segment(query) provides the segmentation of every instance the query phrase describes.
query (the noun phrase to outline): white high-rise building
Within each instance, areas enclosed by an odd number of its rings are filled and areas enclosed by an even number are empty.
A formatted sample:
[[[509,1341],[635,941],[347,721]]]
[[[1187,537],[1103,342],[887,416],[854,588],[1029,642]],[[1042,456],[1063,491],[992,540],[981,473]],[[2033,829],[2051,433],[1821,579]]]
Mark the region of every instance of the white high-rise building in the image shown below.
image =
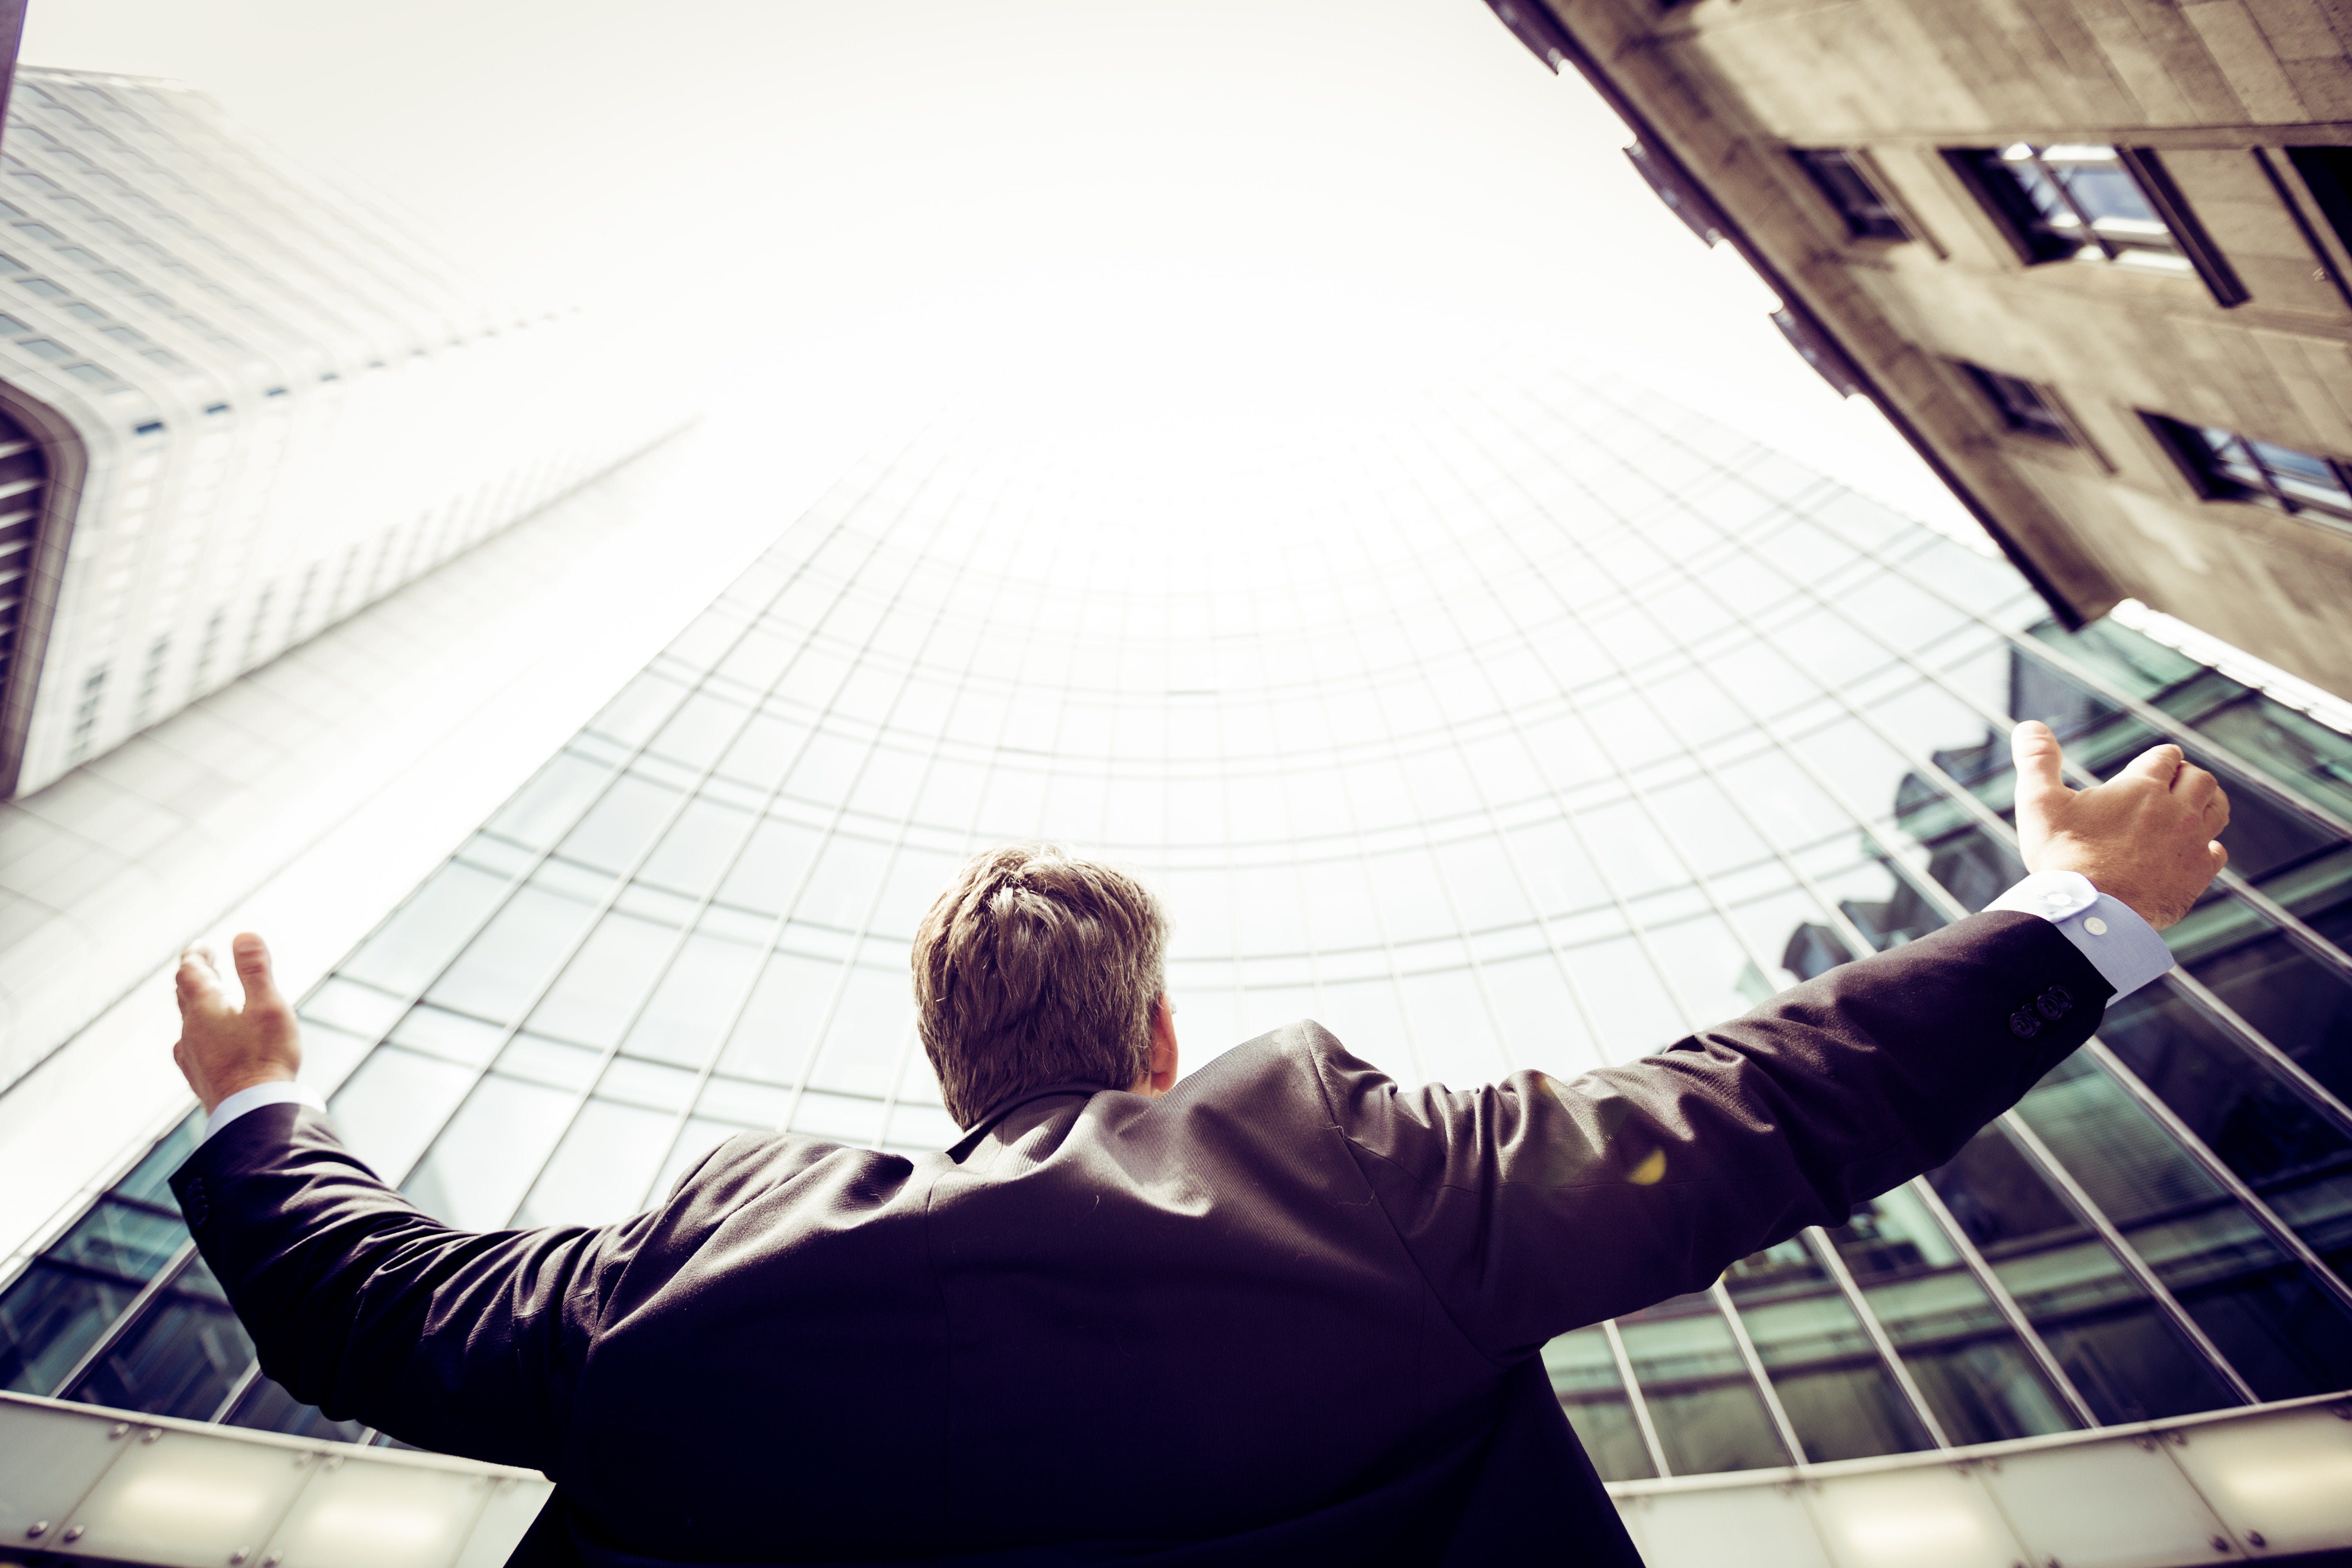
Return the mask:
[[[323,182],[237,129],[209,98],[172,83],[28,68],[17,73],[0,164],[0,792],[34,791],[644,447],[676,415],[641,385],[617,396],[610,351],[581,312],[491,304],[368,202]]]

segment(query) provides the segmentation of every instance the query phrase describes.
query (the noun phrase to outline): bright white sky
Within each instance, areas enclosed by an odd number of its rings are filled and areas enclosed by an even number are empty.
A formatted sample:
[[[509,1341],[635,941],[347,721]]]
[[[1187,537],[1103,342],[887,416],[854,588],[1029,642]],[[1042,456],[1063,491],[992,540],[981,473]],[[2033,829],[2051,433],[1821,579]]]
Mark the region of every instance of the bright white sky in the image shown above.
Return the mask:
[[[1962,514],[1870,407],[1834,397],[1768,323],[1772,297],[1727,248],[1709,253],[1649,194],[1620,153],[1627,133],[1580,81],[1549,76],[1475,0],[415,0],[397,7],[322,0],[34,0],[22,52],[26,62],[169,77],[203,89],[280,147],[396,197],[466,266],[523,300],[588,297],[620,331],[658,335],[679,368],[731,363],[731,400],[766,406],[782,439],[980,372],[1061,418],[1122,407],[1138,425],[1212,405],[1238,428],[1430,361],[1457,363],[1503,342],[1616,365],[1914,513],[1948,525]]]

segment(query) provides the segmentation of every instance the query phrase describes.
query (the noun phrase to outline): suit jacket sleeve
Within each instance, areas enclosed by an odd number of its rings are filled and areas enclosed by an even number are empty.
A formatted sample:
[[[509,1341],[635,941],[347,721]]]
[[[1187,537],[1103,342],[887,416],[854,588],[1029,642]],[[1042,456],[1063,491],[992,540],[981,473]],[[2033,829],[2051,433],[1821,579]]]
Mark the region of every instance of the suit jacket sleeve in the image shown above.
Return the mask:
[[[556,1467],[568,1400],[613,1280],[649,1247],[658,1247],[666,1220],[660,1210],[612,1226],[478,1234],[457,1231],[419,1211],[341,1146],[325,1118],[307,1108],[285,1103],[249,1111],[196,1149],[171,1181],[199,1247],[255,1342],[262,1371],[335,1419],[358,1419],[422,1447],[545,1470]]]
[[[2112,988],[2065,936],[2039,917],[2005,911],[1974,916],[1913,943],[1836,969],[1729,1023],[1695,1034],[1652,1056],[1565,1081],[1531,1070],[1465,1093],[1437,1086],[1409,1091],[1336,1049],[1314,1057],[1338,1129],[1429,1285],[1462,1332],[1491,1357],[1515,1360],[1560,1332],[1709,1285],[1731,1262],[1812,1226],[1842,1223],[1857,1204],[1942,1163],[2093,1033]]]

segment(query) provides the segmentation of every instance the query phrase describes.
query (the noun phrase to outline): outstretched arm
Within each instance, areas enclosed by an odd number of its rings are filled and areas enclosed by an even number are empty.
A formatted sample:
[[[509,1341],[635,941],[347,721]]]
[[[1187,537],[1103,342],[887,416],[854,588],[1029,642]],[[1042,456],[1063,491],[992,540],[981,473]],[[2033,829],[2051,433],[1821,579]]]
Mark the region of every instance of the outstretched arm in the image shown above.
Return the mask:
[[[1943,1162],[2091,1035],[2109,997],[2162,968],[2111,982],[2101,945],[2034,913],[1995,908],[1916,942],[1838,968],[1733,1021],[1696,1033],[1654,1055],[1566,1082],[1530,1071],[1472,1091],[1402,1090],[1372,1069],[1336,1053],[1319,1060],[1335,1118],[1403,1241],[1457,1325],[1489,1355],[1515,1358],[1563,1331],[1704,1287],[1734,1261],[1811,1225],[1842,1223],[1855,1205]],[[2168,925],[2184,913],[2227,858],[2211,837],[2228,819],[2215,782],[2168,745],[2143,754],[2112,782],[2077,794],[2061,782],[2057,742],[2042,725],[2018,731],[2021,846],[2029,868],[2079,872],[2130,909],[2115,919]]]
[[[173,1177],[173,1187],[201,1250],[254,1340],[264,1372],[334,1418],[360,1419],[418,1446],[545,1470],[557,1463],[566,1399],[611,1275],[663,1234],[664,1216],[647,1214],[612,1227],[477,1234],[457,1231],[417,1210],[340,1144],[323,1116],[304,1105],[280,1100],[245,1110],[212,1131]],[[177,975],[184,1029],[173,1055],[209,1115],[229,1100],[291,1082],[300,1060],[298,1024],[273,980],[267,946],[248,933],[234,943],[243,1005],[231,1001],[206,952],[191,952]]]

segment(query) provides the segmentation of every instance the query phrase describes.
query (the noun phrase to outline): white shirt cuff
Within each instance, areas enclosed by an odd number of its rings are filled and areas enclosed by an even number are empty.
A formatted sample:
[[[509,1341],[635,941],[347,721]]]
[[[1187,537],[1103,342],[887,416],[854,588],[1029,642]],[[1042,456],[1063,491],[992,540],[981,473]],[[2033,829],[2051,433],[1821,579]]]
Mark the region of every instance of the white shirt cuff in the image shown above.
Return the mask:
[[[281,1080],[250,1086],[222,1100],[210,1113],[202,1142],[209,1140],[230,1123],[250,1110],[275,1104],[289,1103],[301,1104],[323,1114],[327,1110],[324,1100],[316,1090],[291,1081]]]
[[[2038,916],[2051,921],[2097,969],[2113,988],[2117,999],[2154,981],[2174,967],[2173,954],[2159,934],[2125,903],[2101,892],[2084,875],[2068,869],[2033,872],[1985,907],[1987,911],[2003,910]]]

